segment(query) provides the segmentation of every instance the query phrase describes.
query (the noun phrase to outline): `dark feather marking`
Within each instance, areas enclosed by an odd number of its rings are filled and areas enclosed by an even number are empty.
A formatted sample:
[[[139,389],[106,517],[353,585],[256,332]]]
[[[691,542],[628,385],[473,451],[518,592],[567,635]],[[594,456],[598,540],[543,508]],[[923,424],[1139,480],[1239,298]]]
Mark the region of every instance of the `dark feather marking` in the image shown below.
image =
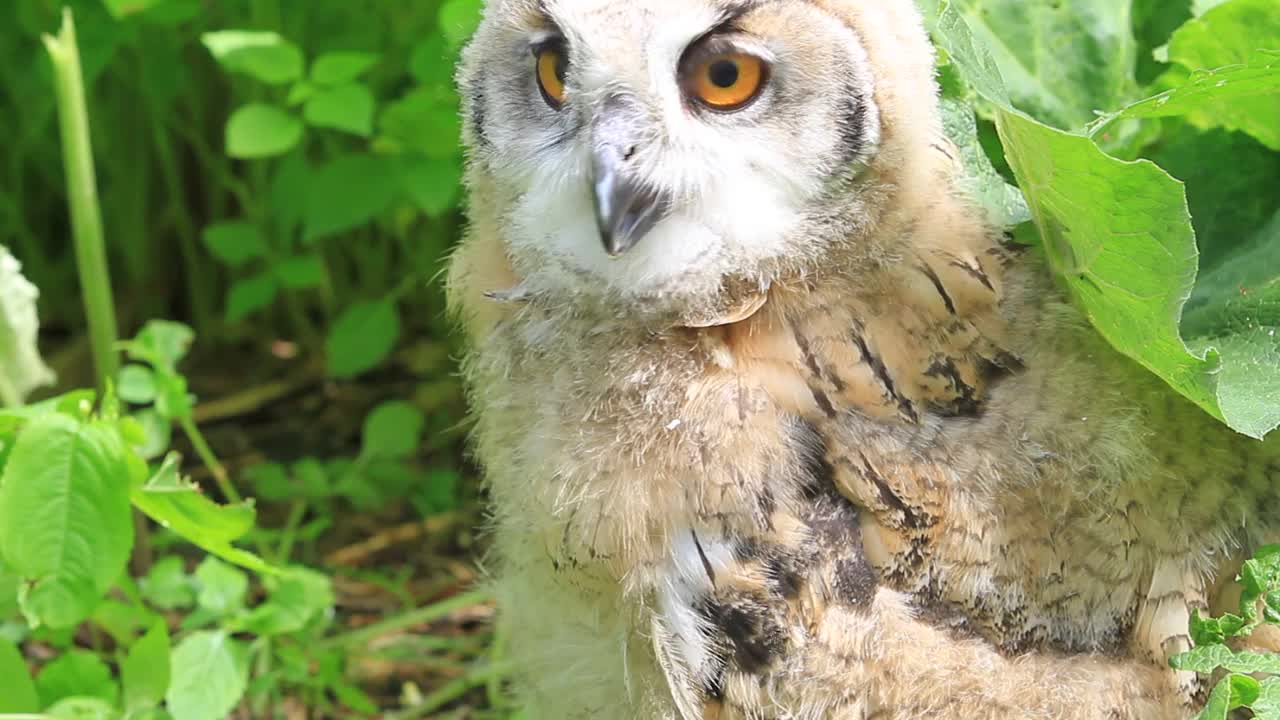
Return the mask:
[[[902,516],[904,525],[909,528],[916,529],[924,529],[935,523],[918,509],[909,505],[893,491],[887,482],[876,470],[864,454],[859,453],[863,467],[864,477],[872,482],[876,487],[883,502]]]
[[[977,389],[963,381],[952,358],[941,356],[934,358],[930,366],[925,372],[925,376],[943,378],[950,382],[953,391],[958,395],[947,403],[934,403],[938,410],[950,415],[967,416],[976,416],[981,414],[982,406]]]
[[[835,418],[838,414],[826,393],[823,391],[810,385],[809,388],[813,396],[815,401],[824,414],[831,418]]]
[[[693,541],[699,555],[703,568],[709,579],[713,588],[716,586],[716,574],[698,538],[696,531],[690,530]]]
[[[940,279],[933,269],[925,265],[921,265],[917,269],[926,276],[931,282],[941,297],[948,312],[952,315],[956,315],[957,311],[952,299],[946,291]]]
[[[856,325],[851,335],[853,341],[858,347],[863,357],[882,384],[889,397],[895,401],[903,415],[911,422],[916,424],[919,420],[919,416],[911,402],[899,394],[892,378],[883,360],[873,353],[868,344],[862,336],[862,328]]]
[[[991,292],[995,292],[994,287],[986,273],[980,266],[976,267],[960,261],[952,261],[950,264],[963,270],[977,280]]]

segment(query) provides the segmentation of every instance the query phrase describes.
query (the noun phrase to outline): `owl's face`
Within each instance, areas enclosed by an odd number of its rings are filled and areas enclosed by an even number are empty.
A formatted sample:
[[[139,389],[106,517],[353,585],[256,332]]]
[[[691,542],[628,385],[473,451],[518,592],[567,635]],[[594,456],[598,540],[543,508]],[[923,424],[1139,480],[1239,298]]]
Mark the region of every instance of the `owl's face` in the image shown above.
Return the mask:
[[[496,218],[515,270],[530,290],[547,293],[590,293],[651,303],[716,293],[730,277],[766,282],[782,267],[821,256],[833,215],[847,217],[850,204],[858,204],[858,177],[877,157],[882,139],[876,77],[862,36],[820,0],[491,0],[481,27],[466,53],[461,74],[470,151],[472,202]]]

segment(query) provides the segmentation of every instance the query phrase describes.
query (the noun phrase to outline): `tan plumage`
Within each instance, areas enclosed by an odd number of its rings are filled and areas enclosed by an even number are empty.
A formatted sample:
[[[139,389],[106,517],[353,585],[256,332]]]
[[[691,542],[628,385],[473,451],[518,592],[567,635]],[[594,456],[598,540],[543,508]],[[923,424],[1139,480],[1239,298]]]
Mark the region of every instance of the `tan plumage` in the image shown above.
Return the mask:
[[[475,445],[493,497],[494,579],[522,668],[520,691],[533,717],[561,719],[1166,718],[1183,716],[1197,685],[1162,664],[1185,643],[1187,617],[1275,521],[1280,448],[1235,437],[1109,349],[1057,295],[1034,251],[1008,247],[952,189],[952,159],[939,128],[929,44],[910,0],[627,0],[495,0],[464,61],[472,228],[451,262],[450,297],[471,341],[465,368],[478,418]],[[671,212],[627,256],[605,260],[589,212],[589,158],[619,104],[629,109],[627,172],[670,194]],[[761,45],[774,62],[774,85],[741,117],[699,116],[665,83],[685,48],[711,32]],[[528,51],[551,33],[567,44],[566,106],[549,111],[536,94]]]

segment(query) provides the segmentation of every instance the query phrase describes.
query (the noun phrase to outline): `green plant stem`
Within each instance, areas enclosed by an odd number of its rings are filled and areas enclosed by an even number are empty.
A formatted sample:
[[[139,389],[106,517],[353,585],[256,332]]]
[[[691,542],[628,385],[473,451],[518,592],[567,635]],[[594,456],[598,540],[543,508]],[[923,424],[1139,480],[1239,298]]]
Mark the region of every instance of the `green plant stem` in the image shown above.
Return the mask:
[[[515,668],[513,663],[499,662],[479,667],[426,696],[421,703],[398,713],[386,715],[389,720],[409,720],[426,716],[447,704],[461,697],[474,688],[487,684],[491,680],[509,675]]]
[[[57,38],[45,34],[43,40],[52,61],[63,150],[68,199],[71,213],[75,249],[99,390],[105,390],[108,382],[115,377],[117,362],[116,350],[117,332],[114,304],[103,237],[102,219],[97,190],[82,72],[71,10],[64,9],[62,26]]]
[[[184,417],[179,420],[180,425],[201,460],[209,470],[220,490],[228,501],[232,503],[240,503],[243,499],[232,483],[225,468],[217,458],[208,444],[202,433],[190,417]]]
[[[438,619],[458,610],[483,603],[491,599],[490,593],[483,591],[473,591],[458,595],[437,603],[388,618],[359,629],[336,635],[320,643],[320,649],[364,645],[380,636]]]
[[[305,516],[307,508],[307,501],[303,499],[293,501],[291,506],[277,551],[277,562],[281,564],[287,564],[288,560],[291,555],[297,532],[302,520]]]

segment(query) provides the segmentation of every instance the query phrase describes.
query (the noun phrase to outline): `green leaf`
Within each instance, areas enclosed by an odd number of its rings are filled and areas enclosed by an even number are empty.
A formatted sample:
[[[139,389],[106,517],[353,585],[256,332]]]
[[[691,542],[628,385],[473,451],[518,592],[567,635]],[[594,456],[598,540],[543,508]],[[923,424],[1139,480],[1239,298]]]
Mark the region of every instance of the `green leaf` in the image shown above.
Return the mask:
[[[271,157],[286,153],[295,147],[302,138],[304,126],[298,118],[273,105],[258,103],[251,103],[236,110],[227,122],[226,131],[226,147],[228,155],[235,158],[248,159]]]
[[[135,506],[154,520],[195,545],[220,558],[250,570],[262,573],[279,572],[256,555],[232,546],[232,542],[252,529],[256,513],[250,501],[235,505],[218,505],[204,496],[192,485],[186,491],[137,489],[133,490],[132,499]]]
[[[331,582],[325,575],[303,568],[290,568],[282,575],[269,581],[271,588],[267,602],[255,608],[246,616],[235,624],[237,628],[260,635],[267,636],[295,633],[304,629],[318,621],[326,620],[332,616],[335,599]]]
[[[390,207],[400,193],[397,178],[390,160],[378,156],[357,154],[338,157],[329,163],[314,170],[310,179],[306,212],[304,239],[309,242],[341,233],[365,225]]]
[[[1133,75],[1137,48],[1130,24],[1132,0],[1073,0],[1069,2],[1028,2],[1024,0],[955,0],[950,7],[966,21],[974,36],[989,49],[1000,70],[1014,105],[1047,123],[1065,129],[1079,128],[1093,119],[1095,110],[1105,110],[1123,104],[1135,94],[1136,84]]]
[[[1280,194],[1258,192],[1258,188],[1280,187],[1280,153],[1270,152],[1246,134],[1218,129],[1202,132],[1183,121],[1165,121],[1163,133],[1150,158],[1186,184],[1188,202],[1200,252],[1200,273],[1195,294],[1189,303],[1187,313],[1203,293],[1206,277],[1229,256],[1240,253],[1253,241],[1256,245],[1259,232],[1280,209]],[[1204,162],[1208,156],[1216,160],[1211,163]],[[1255,268],[1265,273],[1266,267]]]
[[[430,217],[438,218],[456,206],[459,198],[462,173],[461,164],[455,159],[411,158],[400,164],[400,177],[404,189],[420,210]]]
[[[119,697],[119,690],[107,665],[95,653],[79,650],[72,650],[55,659],[43,668],[36,679],[37,690],[43,706],[52,705],[64,699],[73,697],[98,698],[113,705]]]
[[[361,456],[372,458],[402,458],[414,454],[420,445],[425,419],[421,410],[409,403],[401,401],[390,401],[378,406],[366,417],[363,428]]]
[[[120,720],[121,716],[112,703],[98,698],[84,697],[74,697],[60,701],[48,709],[43,715],[54,720]]]
[[[196,596],[192,579],[186,573],[183,560],[176,556],[165,556],[155,563],[140,583],[143,596],[147,601],[156,607],[165,610],[173,610],[190,608],[195,604]]]
[[[283,287],[291,289],[302,289],[318,287],[324,283],[325,277],[325,270],[323,260],[318,253],[309,253],[288,258],[273,267],[274,274]]]
[[[53,383],[54,375],[41,358],[37,347],[38,322],[36,305],[39,294],[38,289],[21,275],[21,266],[5,247],[0,246],[0,407],[19,404],[36,388]]]
[[[405,149],[419,152],[430,158],[441,159],[454,159],[460,156],[461,121],[455,97],[442,95],[438,91],[427,88],[418,88],[386,106],[379,120],[379,128],[382,133]]]
[[[326,340],[326,352],[330,376],[341,378],[353,377],[375,367],[388,357],[395,347],[400,335],[400,317],[395,303],[389,300],[358,302],[347,307],[334,323]]]
[[[141,427],[144,433],[144,441],[135,448],[141,457],[149,460],[161,456],[168,450],[172,435],[172,422],[167,418],[162,417],[154,408],[146,408],[135,413],[132,417]]]
[[[214,256],[222,262],[232,267],[239,267],[254,259],[264,257],[267,252],[267,244],[258,228],[252,223],[245,221],[232,221],[207,226],[202,234],[204,244]]]
[[[349,83],[319,90],[306,101],[303,114],[307,123],[314,127],[334,129],[363,137],[367,137],[372,132],[375,101],[372,92],[363,84]]]
[[[1251,708],[1254,714],[1254,720],[1280,720],[1280,677],[1270,677],[1261,681],[1259,697],[1252,704]]]
[[[965,192],[986,211],[990,222],[997,227],[1012,227],[1031,220],[1030,212],[1021,191],[1005,182],[989,160],[978,139],[978,127],[971,107],[956,100],[943,100],[941,106],[945,132],[959,152],[959,159],[966,172],[959,182],[960,188]]]
[[[353,81],[370,69],[378,62],[379,56],[375,54],[358,52],[331,52],[319,56],[313,63],[310,76],[312,81],[321,85],[339,85]]]
[[[159,320],[149,320],[134,339],[124,345],[129,356],[133,359],[146,361],[158,370],[172,371],[189,351],[196,334],[190,327],[178,322]]]
[[[1276,68],[1277,53],[1280,49],[1280,13],[1276,12],[1274,0],[1231,0],[1213,8],[1200,17],[1185,24],[1171,38],[1168,49],[1169,59],[1190,70],[1221,68],[1230,65],[1248,65],[1244,78],[1237,79],[1233,76],[1219,77],[1216,82],[1227,82],[1229,87],[1267,81],[1265,77],[1259,80],[1257,74],[1266,74],[1264,67]],[[1203,122],[1241,130],[1248,133],[1273,150],[1280,150],[1280,124],[1274,119],[1280,116],[1280,93],[1259,94],[1247,102],[1224,103],[1199,116]],[[1271,72],[1271,87],[1274,88],[1275,72]],[[1260,50],[1273,51],[1269,54],[1259,54]]]
[[[116,392],[121,399],[134,404],[148,404],[155,400],[156,390],[154,372],[149,368],[141,365],[131,364],[121,368],[117,379]]]
[[[455,52],[446,45],[444,37],[439,34],[430,34],[414,46],[410,59],[409,71],[418,83],[430,87],[452,87],[455,64]]]
[[[1251,352],[1270,330],[1259,327],[1234,329],[1203,341],[1184,342],[1179,327],[1180,315],[1194,284],[1197,253],[1182,185],[1149,161],[1123,162],[1107,156],[1087,137],[1054,130],[1009,107],[999,75],[958,15],[946,6],[937,22],[939,39],[971,85],[995,105],[996,124],[1009,161],[1028,200],[1051,267],[1078,306],[1113,347],[1148,368],[1184,396],[1240,432],[1259,438],[1274,427],[1273,413],[1257,400],[1256,380],[1277,375],[1268,365],[1266,352],[1259,356]]]
[[[249,583],[245,573],[213,557],[204,560],[197,569],[195,575],[199,585],[198,605],[218,617],[223,617],[237,613],[244,609]]]
[[[481,18],[481,0],[447,0],[440,7],[438,17],[438,23],[440,31],[447,42],[454,47],[460,47],[472,34],[478,26]]]
[[[237,322],[272,304],[276,297],[279,288],[276,276],[273,272],[267,271],[246,278],[234,281],[228,292],[226,313],[228,322]]]
[[[173,651],[171,656],[172,680],[166,695],[169,711],[179,720],[224,720],[239,703],[247,687],[248,665],[245,650],[224,632],[196,632],[185,638]]]
[[[1258,53],[1243,63],[1195,70],[1186,81],[1171,89],[1136,102],[1106,117],[1105,122],[1121,118],[1152,118],[1207,113],[1228,127],[1241,128],[1238,122],[1235,126],[1226,119],[1236,117],[1237,113],[1266,112],[1268,103],[1280,110],[1280,66],[1280,54]],[[1280,129],[1273,137],[1269,131],[1255,136],[1264,143],[1280,137]],[[1275,123],[1261,123],[1268,131],[1273,129]]]
[[[27,714],[36,713],[41,707],[36,687],[31,678],[27,665],[19,649],[7,640],[0,639],[0,714]]]
[[[34,418],[18,437],[0,480],[0,549],[9,565],[30,581],[22,599],[23,610],[34,623],[58,628],[71,627],[87,617],[102,594],[106,592],[124,569],[132,546],[133,534],[129,503],[130,471],[123,442],[114,428],[98,423],[81,424],[62,414],[49,414]]]
[[[301,77],[304,63],[302,53],[293,45],[276,33],[235,30],[228,30],[203,34],[200,39],[223,68],[230,72],[247,74],[266,84],[282,84],[295,81]]]
[[[167,628],[162,620],[155,623],[149,631],[132,646],[120,665],[121,675],[124,688],[124,702],[126,710],[137,711],[157,706],[164,698],[170,682],[170,642]]]

